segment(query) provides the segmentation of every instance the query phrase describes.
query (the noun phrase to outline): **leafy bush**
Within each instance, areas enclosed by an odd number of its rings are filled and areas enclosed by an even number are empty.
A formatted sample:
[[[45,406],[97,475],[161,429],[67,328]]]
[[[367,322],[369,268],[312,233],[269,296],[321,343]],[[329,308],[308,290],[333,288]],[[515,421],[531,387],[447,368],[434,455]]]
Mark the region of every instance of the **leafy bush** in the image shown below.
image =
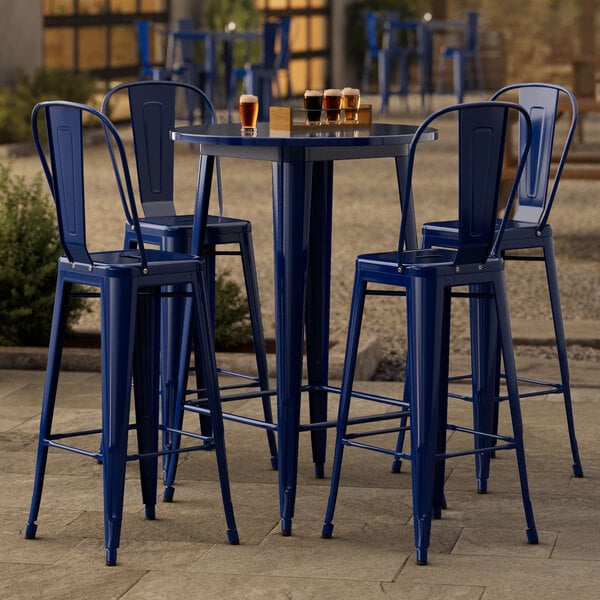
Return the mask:
[[[43,192],[42,180],[40,175],[29,185],[23,176],[12,175],[12,165],[0,165],[0,345],[47,345],[51,323],[57,271],[57,259],[62,253],[53,211],[47,194]],[[70,323],[75,321],[86,308],[83,299],[76,299],[71,302]]]
[[[260,13],[256,8],[253,0],[208,0],[204,3],[203,16],[203,26],[218,31],[223,31],[225,26],[230,22],[234,22],[238,30],[254,29],[260,21]]]
[[[218,350],[231,350],[248,344],[252,340],[247,303],[245,298],[241,293],[239,285],[228,277],[229,271],[218,273],[215,284],[216,303],[215,314],[216,321],[215,334],[215,345]]]
[[[19,72],[17,85],[0,89],[0,143],[24,141],[31,139],[31,128],[30,121],[32,108],[40,101],[56,99],[87,103],[93,94],[96,84],[89,74],[65,70],[50,70],[40,67],[31,78],[23,72]]]

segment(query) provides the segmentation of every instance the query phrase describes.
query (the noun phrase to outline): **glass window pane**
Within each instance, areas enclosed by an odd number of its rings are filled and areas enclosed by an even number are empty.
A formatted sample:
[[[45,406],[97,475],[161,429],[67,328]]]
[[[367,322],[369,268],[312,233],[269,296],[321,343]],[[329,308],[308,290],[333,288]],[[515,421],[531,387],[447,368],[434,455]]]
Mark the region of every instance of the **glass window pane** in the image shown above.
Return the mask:
[[[137,59],[137,46],[133,32],[131,27],[127,26],[115,26],[111,28],[111,62],[110,66],[124,66],[136,64]]]
[[[91,27],[87,28],[83,28],[79,30],[79,67],[82,69],[105,68],[106,64],[106,38],[107,28],[103,27]]]
[[[136,0],[110,0],[110,11],[113,13],[135,13],[137,9],[136,6]]]
[[[74,0],[44,0],[43,5],[43,14],[46,16],[57,16],[74,14]]]
[[[74,33],[72,29],[68,28],[53,28],[51,29],[46,29],[44,33],[44,66],[48,68],[55,68],[70,69],[74,68]]]
[[[100,14],[106,12],[105,0],[79,0],[79,14]]]
[[[141,0],[140,4],[140,8],[141,12],[159,12],[167,10],[167,0]]]

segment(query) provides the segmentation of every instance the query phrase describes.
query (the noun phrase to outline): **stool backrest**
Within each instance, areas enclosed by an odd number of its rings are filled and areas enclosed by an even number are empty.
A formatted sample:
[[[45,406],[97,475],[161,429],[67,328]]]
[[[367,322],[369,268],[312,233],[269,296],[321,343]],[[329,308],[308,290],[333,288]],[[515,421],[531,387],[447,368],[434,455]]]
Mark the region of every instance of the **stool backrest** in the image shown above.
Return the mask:
[[[174,216],[176,212],[174,201],[174,177],[175,155],[174,144],[170,137],[170,132],[177,124],[178,99],[186,105],[189,121],[215,123],[216,117],[213,105],[204,92],[194,86],[182,82],[166,81],[138,81],[121,84],[108,91],[103,100],[101,108],[102,113],[107,114],[111,105],[119,97],[127,95],[132,129],[140,198],[145,218]],[[221,192],[219,171],[217,172],[219,200],[221,206]]]
[[[106,116],[90,106],[66,101],[50,101],[36,104],[31,117],[33,138],[55,204],[61,245],[69,261],[83,263],[93,267],[93,258],[87,247],[85,199],[83,124],[83,115],[86,115],[86,125],[91,120],[102,127],[126,220],[135,228],[138,246],[143,270],[147,268],[146,254],[139,228],[138,218],[132,184],[124,146],[115,127]],[[46,149],[40,129],[41,120],[45,124]]]
[[[398,264],[401,269],[408,220],[413,218],[412,202],[413,188],[412,180],[416,153],[422,135],[436,120],[449,113],[456,113],[458,148],[457,210],[459,225],[458,245],[454,265],[458,267],[468,264],[484,265],[489,257],[496,256],[498,244],[504,230],[506,218],[510,211],[527,153],[520,158],[517,172],[513,181],[500,228],[497,228],[497,222],[505,145],[507,137],[509,116],[513,110],[523,116],[523,121],[528,127],[528,138],[531,142],[531,121],[526,110],[514,103],[486,101],[466,103],[449,106],[436,111],[424,120],[417,130],[409,148],[407,167],[407,179],[403,195],[404,203],[398,249]]]
[[[274,68],[277,70],[282,69],[287,69],[291,53],[290,44],[290,33],[291,17],[281,17],[279,20],[279,46],[277,56],[275,60]]]
[[[576,98],[570,90],[561,86],[549,83],[531,82],[509,85],[499,90],[492,96],[492,100],[508,98],[511,93],[518,92],[518,103],[527,110],[531,118],[533,129],[533,137],[529,154],[525,166],[524,174],[519,186],[517,208],[513,219],[538,224],[538,229],[542,229],[546,224],[553,203],[575,131],[578,117],[578,110]],[[556,125],[558,118],[566,109],[568,120],[566,134],[560,137],[560,143],[556,135]],[[560,153],[552,185],[549,191],[553,155]],[[519,126],[519,153],[521,153],[525,142]]]

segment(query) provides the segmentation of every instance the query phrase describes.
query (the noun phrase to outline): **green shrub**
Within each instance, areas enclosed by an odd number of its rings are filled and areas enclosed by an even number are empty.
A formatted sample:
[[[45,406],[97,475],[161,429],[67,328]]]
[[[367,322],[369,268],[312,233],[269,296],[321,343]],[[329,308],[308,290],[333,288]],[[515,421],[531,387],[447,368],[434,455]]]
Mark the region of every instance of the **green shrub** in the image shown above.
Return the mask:
[[[31,78],[23,72],[19,72],[17,85],[0,89],[0,143],[26,141],[31,139],[31,129],[30,120],[33,107],[40,101],[58,99],[84,103],[88,103],[95,89],[95,83],[88,73],[78,73],[67,70],[50,70],[42,68],[35,71]]]
[[[217,275],[215,286],[216,301],[215,316],[216,320],[215,333],[215,345],[217,350],[231,350],[248,344],[252,340],[247,302],[236,282],[228,278],[229,272],[225,271]]]
[[[11,174],[12,166],[0,164],[0,345],[47,345],[51,323],[57,271],[57,259],[62,254],[53,210],[48,196],[44,191],[40,175],[29,185],[24,177]],[[86,307],[82,298],[71,301],[70,323],[75,321]]]

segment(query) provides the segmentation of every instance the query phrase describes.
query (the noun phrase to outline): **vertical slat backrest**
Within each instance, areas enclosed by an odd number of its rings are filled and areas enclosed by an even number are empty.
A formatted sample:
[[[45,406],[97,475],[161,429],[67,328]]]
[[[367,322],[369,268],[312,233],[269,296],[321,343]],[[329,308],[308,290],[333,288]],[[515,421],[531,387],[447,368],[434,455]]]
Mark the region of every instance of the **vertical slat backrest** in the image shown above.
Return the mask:
[[[40,154],[44,159],[43,164],[56,207],[59,235],[64,252],[71,262],[92,263],[87,249],[85,217],[85,202],[81,111],[71,106],[49,105],[44,108],[50,161],[50,168],[45,161],[45,156]],[[36,119],[34,126],[34,139],[39,152],[41,148]]]
[[[147,270],[146,252],[139,231],[139,224],[129,169],[123,144],[113,124],[106,116],[90,106],[66,101],[48,101],[37,104],[32,111],[31,122],[34,142],[55,203],[60,239],[65,254],[70,261],[88,264],[92,269],[93,261],[87,247],[85,204],[85,191],[82,114],[86,113],[90,119],[102,127],[121,202],[126,218],[136,231],[142,269]],[[41,115],[45,120],[45,129],[48,140],[46,149],[39,133]]]
[[[176,87],[154,82],[152,85],[137,85],[128,87],[131,123],[133,134],[140,197],[146,217],[175,215],[175,208],[173,199],[174,179],[174,144],[169,140],[170,132],[175,123],[175,111]]]
[[[508,112],[504,107],[496,110],[490,105],[482,105],[477,108],[459,110],[458,150],[459,164],[458,195],[459,241],[456,263],[483,263],[487,259],[493,243],[497,216]]]
[[[511,92],[517,91],[519,95],[518,101],[528,112],[532,120],[533,136],[529,157],[526,163],[524,175],[519,186],[518,203],[514,216],[515,220],[538,224],[543,227],[548,218],[574,134],[578,116],[576,100],[570,91],[559,85],[536,82],[508,85],[492,95],[492,100],[501,99]],[[567,127],[567,131],[559,144],[556,138],[556,127],[559,111],[566,112],[570,121]],[[553,159],[553,155],[559,150],[561,153],[551,187],[549,192]],[[519,153],[523,145],[523,134],[519,133]],[[565,104],[560,106],[561,96]]]
[[[457,139],[458,171],[457,207],[459,224],[459,236],[455,264],[456,268],[466,264],[484,264],[489,257],[497,253],[498,242],[502,235],[529,149],[528,145],[519,160],[500,227],[496,227],[509,114],[512,110],[523,116],[529,142],[531,138],[531,122],[526,110],[514,103],[488,101],[484,102],[473,102],[448,106],[433,113],[423,121],[417,130],[410,145],[407,160],[407,177],[403,197],[408,205],[403,209],[398,248],[398,267],[402,270],[402,257],[405,247],[405,232],[410,229],[408,221],[415,217],[410,203],[414,202],[412,180],[416,153],[423,133],[445,114],[456,113],[458,133]]]
[[[175,148],[169,133],[176,125],[178,105],[182,103],[186,104],[186,110],[191,111],[190,122],[216,123],[216,116],[213,105],[203,91],[187,83],[171,81],[137,81],[118,85],[107,92],[102,102],[101,111],[106,115],[114,99],[127,93],[134,144],[134,150],[138,179],[140,199],[145,218],[175,216],[174,187]],[[222,194],[220,172],[220,165],[217,158],[217,189],[219,208],[219,214],[222,214]],[[197,108],[201,114],[196,119],[194,114]]]

